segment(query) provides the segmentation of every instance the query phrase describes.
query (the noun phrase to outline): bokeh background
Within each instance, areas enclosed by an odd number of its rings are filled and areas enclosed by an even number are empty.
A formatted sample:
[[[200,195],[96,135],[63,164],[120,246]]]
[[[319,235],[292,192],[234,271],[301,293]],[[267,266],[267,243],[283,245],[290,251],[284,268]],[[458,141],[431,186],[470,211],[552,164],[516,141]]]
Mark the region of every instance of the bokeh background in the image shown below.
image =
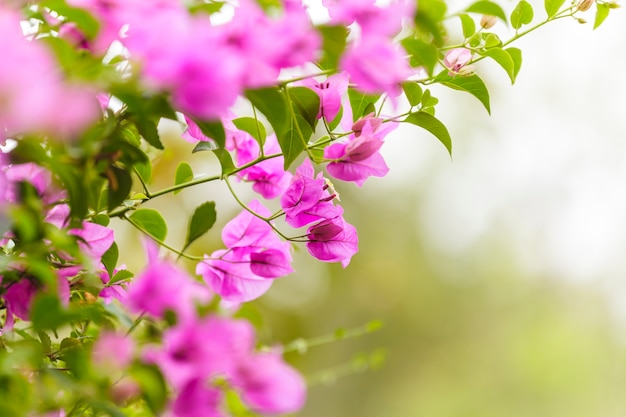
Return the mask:
[[[377,332],[308,349],[304,355],[293,351],[286,356],[312,381],[307,405],[300,417],[497,417],[625,416],[626,410],[626,92],[624,47],[626,20],[623,10],[613,10],[604,25],[595,31],[570,19],[551,24],[517,42],[525,60],[515,86],[494,62],[481,62],[476,69],[490,88],[493,115],[489,116],[474,97],[442,87],[432,91],[441,101],[436,114],[450,129],[454,143],[452,160],[433,136],[413,126],[401,126],[387,141],[382,151],[392,170],[385,179],[370,179],[361,190],[351,184],[335,184],[341,195],[347,219],[359,229],[360,251],[347,269],[311,260],[304,248],[295,254],[297,274],[276,281],[271,291],[239,312],[257,324],[262,341],[286,343],[298,338],[308,339],[381,320],[385,326]],[[210,199],[218,202],[218,225],[225,223],[239,211],[223,184],[206,184],[156,202],[170,225],[169,244],[182,247],[188,217],[199,203]],[[154,189],[171,184],[180,155],[189,155],[192,145],[180,140],[178,126],[164,126],[170,149],[155,164]],[[129,266],[142,264],[139,238],[122,224],[116,224],[118,236],[128,235],[121,245],[122,258]],[[209,253],[222,246],[217,227],[189,249],[193,254]],[[217,166],[207,153],[190,155],[196,174],[217,172]],[[237,184],[243,200],[253,198],[246,184]],[[542,18],[543,6],[534,2],[537,19]],[[501,21],[492,31],[508,33]],[[586,16],[592,23],[594,7]]]

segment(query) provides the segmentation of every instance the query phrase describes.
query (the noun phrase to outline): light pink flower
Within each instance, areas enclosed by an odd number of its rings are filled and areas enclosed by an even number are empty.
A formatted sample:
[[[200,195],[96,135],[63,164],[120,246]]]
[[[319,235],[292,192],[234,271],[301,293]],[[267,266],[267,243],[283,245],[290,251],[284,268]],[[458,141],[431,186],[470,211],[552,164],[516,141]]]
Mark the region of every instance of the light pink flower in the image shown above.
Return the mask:
[[[301,83],[311,89],[320,97],[320,108],[317,117],[319,120],[322,116],[329,122],[333,121],[341,109],[342,103],[342,97],[347,93],[349,81],[348,74],[344,72],[330,76],[326,80],[317,82],[313,77],[305,80]]]
[[[452,74],[458,73],[467,63],[471,61],[472,57],[472,51],[466,48],[455,48],[450,50],[446,53],[443,61],[445,66],[449,69]]]

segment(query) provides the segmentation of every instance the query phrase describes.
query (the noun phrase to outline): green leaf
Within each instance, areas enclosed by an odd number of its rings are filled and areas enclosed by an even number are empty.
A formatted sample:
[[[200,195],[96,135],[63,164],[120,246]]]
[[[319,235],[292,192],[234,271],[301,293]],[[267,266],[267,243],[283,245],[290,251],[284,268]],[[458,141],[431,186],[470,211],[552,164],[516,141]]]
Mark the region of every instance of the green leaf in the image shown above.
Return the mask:
[[[107,227],[110,222],[110,218],[105,214],[96,214],[91,218],[91,222]]]
[[[401,43],[404,48],[410,57],[410,65],[413,67],[423,66],[427,71],[429,75],[432,74],[438,62],[438,50],[436,46],[429,42],[426,42],[420,39],[413,38],[402,39]]]
[[[225,131],[221,121],[209,121],[192,118],[192,119],[200,129],[204,135],[211,139],[213,139],[217,145],[221,148],[225,148],[226,136]]]
[[[402,88],[408,101],[411,106],[416,106],[420,104],[422,99],[423,91],[421,87],[418,83],[414,82],[406,82],[402,84]]]
[[[195,4],[189,7],[189,12],[193,14],[200,13],[204,13],[211,14],[219,12],[222,8],[225,2],[219,1],[214,1],[210,3],[205,3]]]
[[[212,228],[216,220],[215,202],[206,202],[196,208],[191,218],[189,223],[185,246],[184,245],[185,250],[190,244]]]
[[[490,15],[495,16],[499,18],[505,22],[507,22],[506,14],[502,8],[498,4],[488,0],[479,0],[471,5],[465,9],[466,12],[482,14]]]
[[[433,134],[446,148],[451,156],[452,148],[452,142],[448,131],[444,124],[430,114],[425,112],[419,112],[410,114],[404,121],[405,122],[410,123],[423,128]]]
[[[313,133],[312,129],[308,122],[303,117],[298,114],[293,114],[292,124],[289,130],[285,133],[277,136],[278,141],[284,156],[284,169],[287,170],[290,165],[295,161],[305,148],[305,147]]]
[[[33,324],[34,330],[43,330],[56,329],[65,323],[66,319],[64,312],[61,307],[58,297],[50,294],[41,294],[36,296],[32,304],[30,314],[30,318]]]
[[[193,172],[191,167],[189,163],[182,161],[177,167],[175,173],[175,185],[183,184],[192,180],[193,178]],[[174,194],[178,194],[182,189],[174,191]]]
[[[321,69],[334,69],[338,67],[338,62],[346,47],[348,33],[348,29],[344,26],[330,26],[323,25],[315,27],[322,36],[322,57],[319,62]]]
[[[267,134],[266,130],[264,125],[256,119],[252,117],[241,117],[233,120],[233,124],[240,130],[246,132],[252,136],[258,142],[260,146],[264,145]]]
[[[113,276],[113,272],[117,265],[118,260],[119,256],[119,251],[117,243],[113,242],[111,246],[105,253],[102,257],[102,261],[109,276]]]
[[[596,12],[595,16],[593,29],[595,29],[599,27],[605,20],[608,17],[610,9],[610,5],[609,4],[601,3],[597,3],[596,1]]]
[[[484,45],[485,49],[491,49],[496,47],[500,47],[502,46],[502,42],[498,36],[496,34],[492,33],[483,33]]]
[[[263,88],[262,89],[250,90],[246,91],[246,96],[251,103],[262,113],[263,113],[273,128],[277,136],[289,129],[289,117],[291,112],[288,108],[284,95],[278,88]]]
[[[116,284],[114,283],[129,281],[133,276],[134,278],[134,274],[128,270],[124,269],[122,269],[115,273],[109,281],[108,285]]]
[[[517,30],[523,26],[531,23],[534,16],[533,6],[526,0],[521,0],[512,12],[510,18],[512,27]]]
[[[144,208],[146,209],[138,209],[129,216],[130,221],[141,229],[146,233],[153,237],[157,240],[162,242],[166,239],[168,230],[167,229],[167,225],[161,214],[157,210]]]
[[[220,163],[221,169],[222,178],[226,177],[236,169],[236,167],[229,152],[226,149],[221,148],[217,149],[212,149],[213,152],[217,157]]]
[[[152,165],[150,161],[147,161],[143,162],[138,162],[134,164],[134,168],[136,172],[141,178],[144,183],[148,183],[151,181],[152,173]]]
[[[110,211],[116,208],[126,200],[131,190],[132,184],[132,179],[129,173],[125,170],[112,165],[111,165],[107,172],[108,184],[107,203],[109,212]]]
[[[448,75],[446,70],[444,71],[435,79],[443,85],[456,90],[468,92],[479,100],[490,115],[490,99],[488,90],[481,78],[477,75],[473,75],[461,77],[462,76],[453,77]]]
[[[149,144],[158,149],[163,150],[164,148],[162,143],[160,139],[157,127],[157,121],[150,117],[142,114],[135,114],[131,119],[135,124],[140,134]]]
[[[380,95],[369,95],[361,92],[353,88],[349,88],[348,93],[350,104],[352,109],[353,117],[353,121],[357,120],[368,114],[372,107],[379,99]]]
[[[67,5],[65,1],[57,0],[49,0],[41,2],[40,6],[49,8],[51,10],[65,17],[70,21],[76,24],[78,27],[87,38],[92,39],[96,36],[100,27],[100,22],[85,10],[80,8],[75,8]]]
[[[551,18],[556,15],[565,2],[565,0],[544,0],[544,4],[546,12],[549,18]]]
[[[521,68],[522,62],[522,53],[520,49],[515,47],[511,47],[504,50],[511,56],[514,64],[514,70],[513,72],[515,80],[517,76],[518,75]]]
[[[146,403],[154,414],[155,412],[158,416],[165,407],[168,398],[166,385],[163,376],[157,367],[153,365],[147,365],[135,363],[128,371],[131,376],[138,384],[141,388],[142,395]]]
[[[196,144],[196,145],[192,151],[192,153],[195,153],[205,151],[212,151],[218,149],[216,145],[213,141],[201,141]]]
[[[314,131],[317,121],[317,116],[320,110],[320,98],[314,91],[306,87],[299,87],[288,88],[287,92],[291,100],[293,111],[303,117],[309,124]]]
[[[507,73],[512,83],[514,83],[516,74],[515,71],[516,66],[514,61],[510,54],[506,51],[499,47],[497,48],[492,48],[485,51],[484,55],[490,57],[502,67]]]
[[[467,14],[462,14],[458,15],[461,21],[463,34],[465,38],[468,38],[472,36],[476,31],[476,26],[474,21],[472,17]]]
[[[447,5],[445,1],[441,0],[420,0],[414,20],[417,30],[425,35],[426,39],[432,37],[432,43],[435,48],[442,46],[446,38],[446,31],[442,21],[444,21],[447,9]]]

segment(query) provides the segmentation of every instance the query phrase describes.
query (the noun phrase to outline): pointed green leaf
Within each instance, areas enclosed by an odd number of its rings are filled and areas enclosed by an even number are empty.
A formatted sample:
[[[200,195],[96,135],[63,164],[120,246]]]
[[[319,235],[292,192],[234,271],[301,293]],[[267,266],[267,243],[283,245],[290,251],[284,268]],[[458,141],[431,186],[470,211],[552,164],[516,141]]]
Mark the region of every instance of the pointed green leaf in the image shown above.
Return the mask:
[[[220,162],[221,167],[222,179],[228,175],[234,171],[236,167],[229,152],[226,149],[220,148],[218,149],[214,149],[213,152],[217,157]]]
[[[468,92],[479,100],[484,106],[488,113],[490,113],[490,99],[488,89],[482,80],[478,75],[462,76],[458,76],[454,77],[447,74],[447,71],[444,71],[435,79],[443,85],[456,90]]]
[[[192,153],[194,153],[206,151],[212,151],[216,149],[218,149],[216,144],[212,141],[201,141],[196,144],[196,145],[192,151]]]
[[[160,140],[159,134],[157,128],[157,122],[150,117],[142,114],[135,114],[132,118],[141,136],[151,145],[156,148],[161,150],[164,149],[162,142]]]
[[[150,161],[146,161],[144,162],[139,162],[134,164],[134,168],[143,181],[143,182],[148,183],[151,181],[152,173],[152,165]]]
[[[192,119],[200,129],[204,135],[211,139],[213,139],[217,145],[221,148],[225,147],[226,136],[224,128],[220,120],[212,121],[206,121],[200,120],[196,118],[192,118]]]
[[[115,273],[109,281],[107,285],[112,285],[116,283],[128,281],[133,277],[134,277],[134,274],[128,270],[124,269],[120,269],[117,273]]]
[[[551,18],[556,15],[565,2],[565,0],[544,0],[544,4],[546,12],[549,18]]]
[[[472,17],[467,14],[464,13],[459,15],[459,17],[461,21],[463,34],[465,38],[468,38],[472,36],[476,31],[476,26],[474,21]]]
[[[131,221],[145,232],[159,241],[164,241],[167,236],[167,225],[161,214],[157,210],[151,209],[138,209],[128,217]]]
[[[515,81],[515,64],[510,54],[506,51],[501,48],[492,48],[485,51],[485,55],[491,58],[501,66],[507,73],[513,84]]]
[[[490,15],[495,16],[499,18],[505,22],[507,22],[506,14],[505,14],[503,9],[498,4],[488,0],[479,0],[471,5],[465,9],[466,12],[482,14]]]
[[[263,89],[250,90],[246,91],[246,96],[251,103],[265,116],[278,136],[289,128],[289,121],[290,113],[283,93],[278,88],[261,88]]]
[[[189,163],[182,161],[177,167],[175,173],[175,185],[183,184],[192,180],[193,178],[193,171]],[[178,194],[182,189],[174,191],[174,194]]]
[[[301,154],[313,133],[313,131],[307,121],[298,114],[293,114],[293,122],[289,130],[283,134],[278,135],[278,141],[284,156],[284,169],[287,170],[288,168],[298,157]]]
[[[115,268],[116,268],[119,256],[119,251],[117,243],[114,241],[110,248],[105,253],[102,257],[102,262],[109,276],[112,276]]]
[[[109,168],[107,172],[107,177],[109,181],[108,187],[107,202],[109,212],[121,204],[128,198],[132,185],[132,179],[129,173],[125,170],[112,165]]]
[[[603,3],[597,3],[596,1],[596,6],[597,8],[594,21],[594,25],[593,29],[595,29],[599,27],[609,15],[610,7],[610,5]]]
[[[425,112],[419,112],[410,114],[404,121],[405,122],[410,123],[423,128],[433,134],[446,148],[451,156],[452,148],[452,142],[448,131],[444,124],[430,114]]]
[[[418,83],[414,82],[406,82],[402,84],[403,90],[408,101],[411,106],[416,106],[420,104],[422,99],[423,91],[421,87]]]
[[[233,120],[233,123],[238,129],[248,133],[258,142],[260,146],[264,145],[267,134],[266,130],[264,125],[256,119],[252,117],[241,117]]]
[[[516,30],[520,28],[524,25],[531,23],[534,16],[533,6],[526,0],[521,0],[517,5],[511,14],[510,18],[512,27]]]
[[[318,95],[312,90],[306,87],[293,87],[288,89],[288,93],[292,102],[293,110],[301,116],[308,122],[312,129],[315,129],[317,121],[317,116],[320,110],[320,100]]]
[[[186,241],[184,248],[186,249],[190,244],[212,228],[216,220],[215,202],[206,202],[196,208],[191,218],[189,223]]]
[[[521,68],[522,62],[522,53],[520,49],[515,47],[511,47],[504,50],[511,56],[514,64],[514,69],[513,73],[514,75],[514,79],[516,79],[517,75],[518,75]]]
[[[372,107],[379,99],[380,95],[369,95],[352,88],[348,88],[348,93],[350,104],[352,109],[353,117],[353,122],[361,118],[369,113]]]

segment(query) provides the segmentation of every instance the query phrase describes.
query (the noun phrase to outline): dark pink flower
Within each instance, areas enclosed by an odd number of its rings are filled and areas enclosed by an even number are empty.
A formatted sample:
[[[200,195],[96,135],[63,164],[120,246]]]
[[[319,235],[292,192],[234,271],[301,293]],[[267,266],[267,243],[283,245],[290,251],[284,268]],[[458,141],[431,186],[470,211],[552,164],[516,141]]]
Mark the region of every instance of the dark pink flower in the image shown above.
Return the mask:
[[[349,81],[348,73],[343,72],[329,77],[324,81],[319,82],[311,78],[305,80],[301,83],[313,90],[320,97],[320,107],[317,118],[324,117],[329,122],[333,121],[341,109],[342,103],[342,97],[347,93]]]
[[[223,399],[223,394],[221,390],[211,387],[203,378],[197,378],[187,383],[178,394],[172,405],[172,417],[228,417],[220,410]]]
[[[375,0],[323,0],[323,4],[328,10],[332,23],[349,25],[355,22],[359,25],[363,36],[376,36],[391,37],[397,34],[402,28],[402,21],[406,18],[412,18],[415,8],[415,1],[407,0],[394,0],[390,2],[384,7],[377,6]]]
[[[344,269],[349,263],[352,256],[358,252],[358,238],[356,228],[343,219],[343,210],[340,206],[336,206],[338,215],[335,218],[324,220],[312,226],[308,230],[308,237],[307,248],[312,256],[322,261],[329,262],[341,262]]]
[[[196,273],[202,276],[207,284],[226,301],[235,302],[245,302],[257,298],[269,289],[273,279],[284,276],[292,272],[290,247],[289,243],[282,241],[275,233],[270,225],[263,220],[244,210],[227,224],[222,231],[222,239],[228,249],[216,251],[196,266]],[[268,217],[272,214],[255,199],[247,206],[256,213],[262,216]]]

